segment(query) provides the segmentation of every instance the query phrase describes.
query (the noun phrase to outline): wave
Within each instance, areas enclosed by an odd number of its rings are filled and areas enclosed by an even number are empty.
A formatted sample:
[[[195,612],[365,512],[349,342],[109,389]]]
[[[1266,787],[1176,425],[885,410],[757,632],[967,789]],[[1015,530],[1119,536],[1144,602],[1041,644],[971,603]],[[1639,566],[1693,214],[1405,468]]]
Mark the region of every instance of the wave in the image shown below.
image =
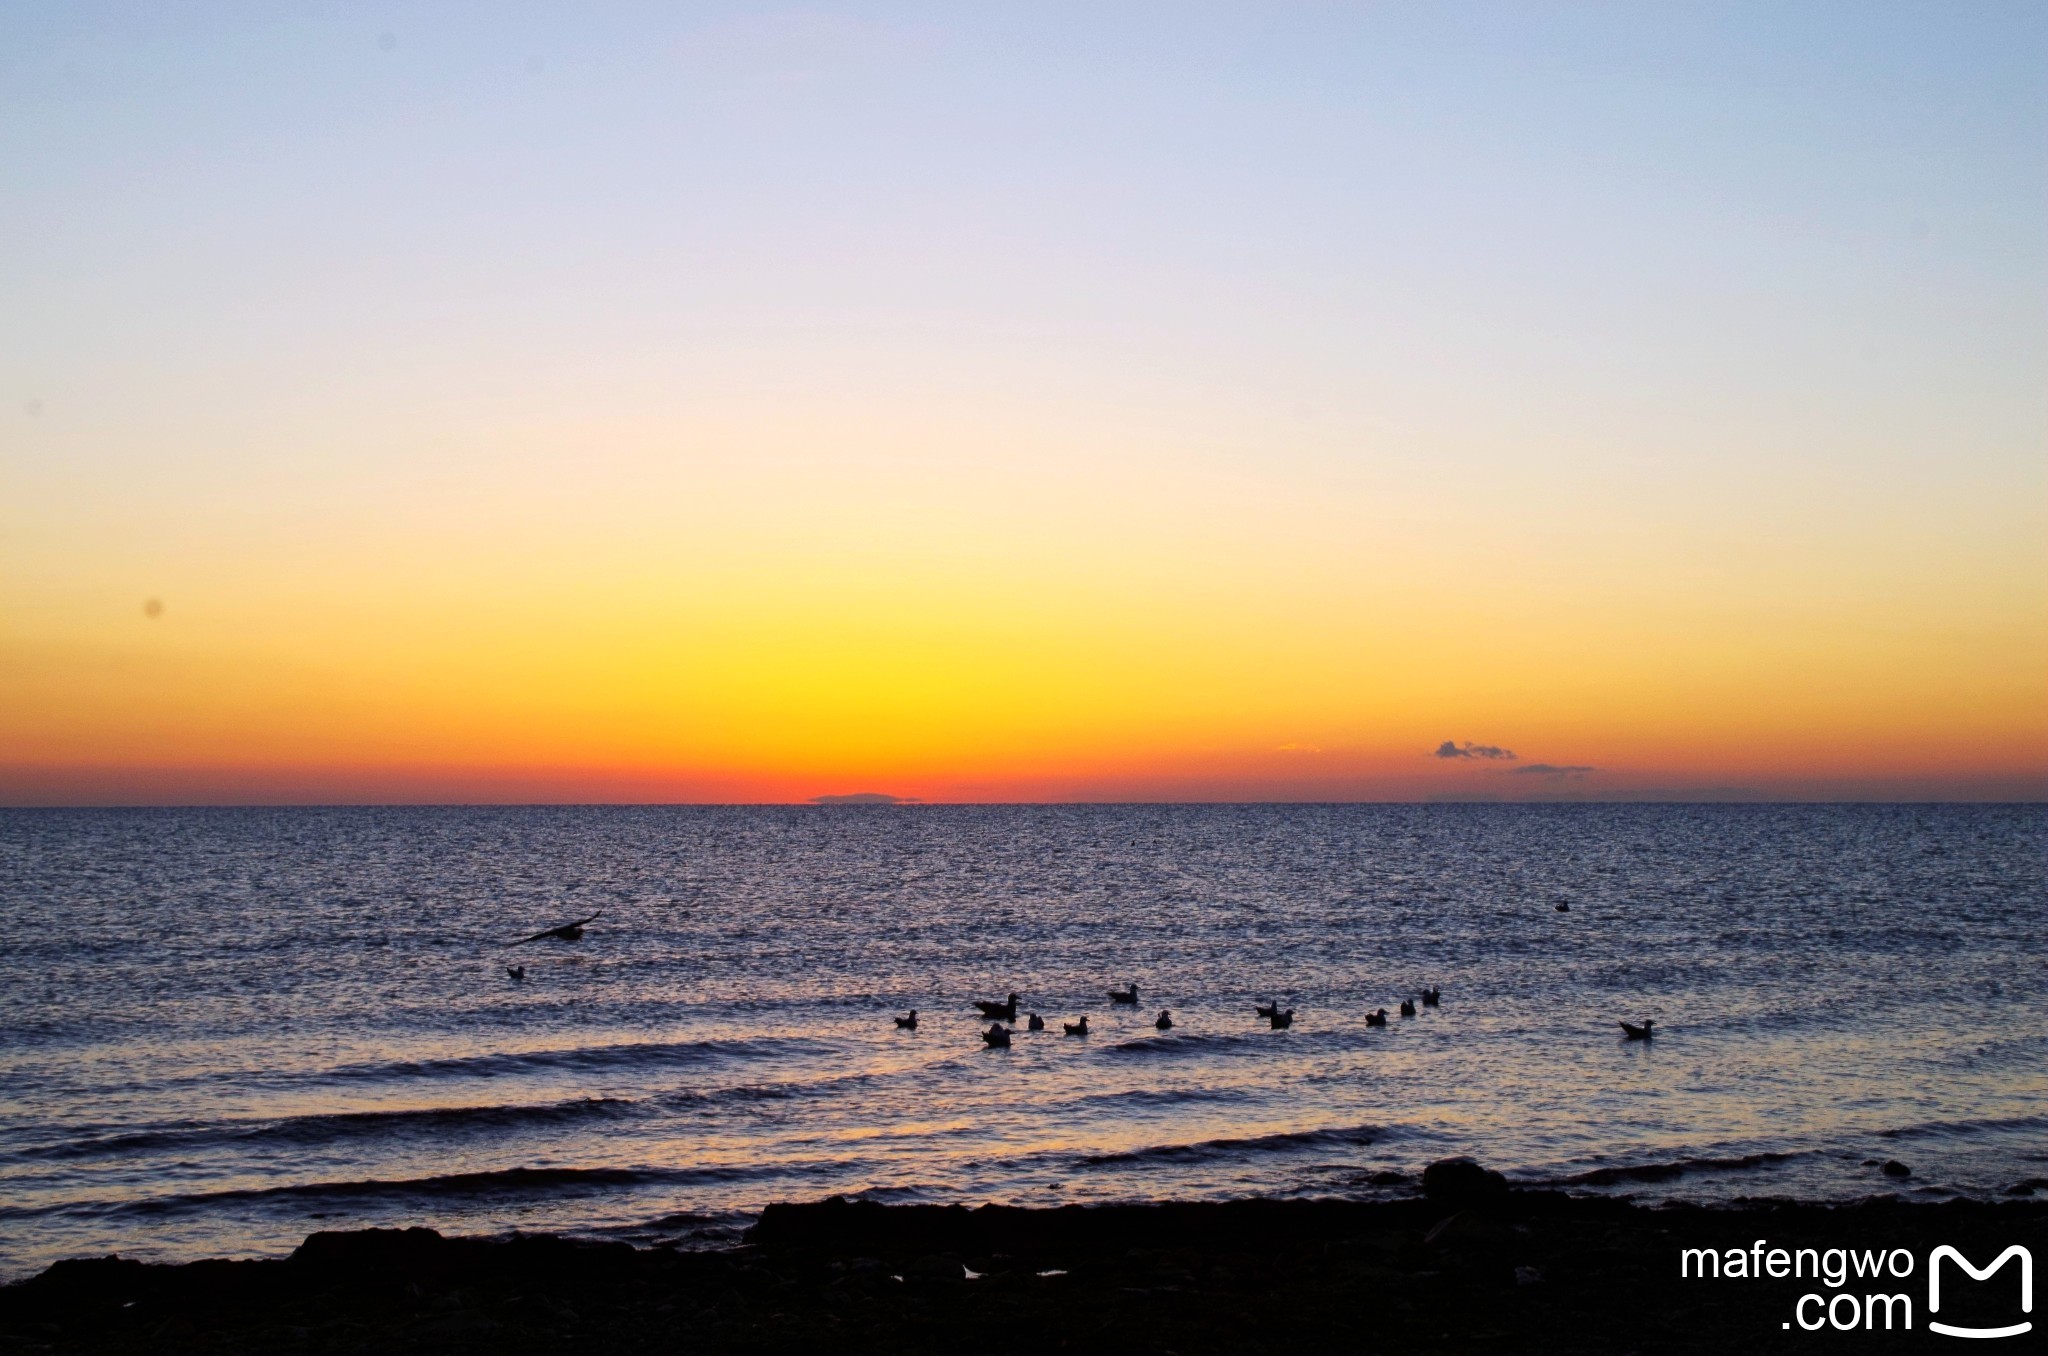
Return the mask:
[[[1231,1035],[1207,1033],[1167,1034],[1129,1039],[1104,1047],[1106,1053],[1124,1055],[1178,1056],[1223,1053],[1243,1048],[1260,1039],[1259,1035]]]
[[[675,1109],[792,1100],[851,1083],[872,1082],[873,1075],[862,1073],[810,1081],[746,1084],[710,1089],[675,1089],[644,1098],[583,1097],[543,1103],[481,1105],[322,1113],[286,1118],[215,1123],[179,1122],[3,1151],[0,1161],[73,1160],[114,1157],[164,1150],[257,1147],[270,1144],[305,1147],[357,1139],[398,1138],[414,1134],[447,1135],[476,1130],[505,1130],[623,1119]]]
[[[267,1121],[212,1124],[186,1123],[22,1149],[7,1156],[17,1159],[58,1160],[109,1157],[160,1150],[274,1144],[304,1147],[351,1139],[424,1133],[438,1135],[475,1129],[506,1129],[532,1125],[570,1124],[631,1114],[640,1104],[630,1099],[584,1098],[548,1103],[322,1113]]]
[[[2048,1115],[2028,1115],[2015,1117],[1952,1121],[1935,1121],[1877,1131],[1878,1136],[1889,1139],[1967,1135],[1987,1131],[2048,1129]]]
[[[1241,1088],[1194,1087],[1190,1088],[1140,1088],[1087,1094],[1076,1097],[1064,1105],[1095,1107],[1175,1107],[1191,1104],[1216,1103],[1242,1103],[1258,1100],[1253,1093]]]
[[[77,1127],[78,1138],[0,1150],[0,1162],[73,1161],[170,1151],[315,1146],[340,1142],[425,1135],[441,1136],[484,1131],[507,1131],[632,1118],[676,1110],[793,1100],[873,1081],[876,1075],[863,1072],[779,1083],[753,1083],[703,1089],[673,1089],[643,1098],[583,1097],[549,1102],[367,1110],[219,1122],[177,1121],[137,1128],[107,1125]]]
[[[1082,1166],[1110,1166],[1159,1162],[1182,1162],[1243,1153],[1297,1152],[1328,1147],[1351,1147],[1375,1144],[1396,1137],[1399,1132],[1385,1126],[1359,1126],[1267,1134],[1240,1138],[1222,1138],[1183,1144],[1161,1145],[1119,1152],[1084,1156],[1077,1160]]]
[[[690,1066],[771,1059],[790,1054],[834,1052],[838,1047],[828,1042],[806,1037],[756,1037],[624,1044],[342,1065],[303,1076],[315,1081],[387,1081],[412,1078],[487,1077],[550,1071],[576,1072],[654,1066]]]
[[[779,1082],[744,1084],[706,1090],[680,1089],[662,1093],[653,1100],[664,1106],[679,1107],[740,1102],[779,1101],[824,1095],[834,1091],[875,1082],[888,1076],[864,1072]]]
[[[32,1207],[0,1207],[0,1220],[56,1215],[103,1217],[149,1217],[187,1213],[234,1205],[305,1204],[376,1201],[409,1202],[567,1195],[653,1186],[699,1185],[794,1175],[815,1176],[843,1170],[843,1164],[836,1163],[724,1165],[689,1168],[517,1168],[406,1179],[363,1179],[222,1190],[118,1201],[72,1201]]]
[[[1692,1158],[1672,1162],[1602,1168],[1560,1177],[1517,1180],[1516,1184],[1524,1186],[1601,1186],[1632,1182],[1658,1182],[1697,1172],[1742,1171],[1811,1155],[1812,1151],[1793,1152],[1761,1152],[1729,1158]]]
[[[487,1078],[549,1072],[575,1073],[624,1069],[690,1067],[767,1062],[794,1055],[831,1055],[843,1053],[843,1045],[810,1036],[760,1036],[661,1042],[641,1042],[415,1059],[381,1060],[300,1070],[217,1068],[155,1078],[120,1076],[119,1085],[130,1092],[228,1084],[244,1088],[299,1088],[309,1084],[384,1083],[423,1079]],[[53,1068],[35,1073],[53,1077],[63,1071]]]

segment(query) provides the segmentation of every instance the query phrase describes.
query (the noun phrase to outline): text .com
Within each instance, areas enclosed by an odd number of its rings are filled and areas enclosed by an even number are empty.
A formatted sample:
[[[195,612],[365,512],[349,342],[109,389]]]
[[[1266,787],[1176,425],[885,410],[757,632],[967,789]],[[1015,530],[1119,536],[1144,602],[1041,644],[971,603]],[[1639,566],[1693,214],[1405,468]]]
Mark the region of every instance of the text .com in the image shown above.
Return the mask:
[[[1985,1338],[2016,1336],[2031,1331],[2033,1268],[2030,1250],[2015,1243],[1981,1266],[1952,1244],[1932,1248],[1923,1267],[1909,1249],[1784,1248],[1759,1238],[1749,1249],[1681,1248],[1681,1279],[1811,1279],[1828,1289],[1801,1294],[1783,1328],[1854,1330],[1914,1328],[1914,1297],[1921,1285],[1901,1286],[1918,1272],[1924,1276],[1926,1330],[1947,1336]],[[2009,1262],[2017,1262],[2019,1281],[2016,1321],[1993,1326],[1961,1326],[1939,1321],[1945,1282],[1952,1300],[1960,1283],[1991,1281]]]

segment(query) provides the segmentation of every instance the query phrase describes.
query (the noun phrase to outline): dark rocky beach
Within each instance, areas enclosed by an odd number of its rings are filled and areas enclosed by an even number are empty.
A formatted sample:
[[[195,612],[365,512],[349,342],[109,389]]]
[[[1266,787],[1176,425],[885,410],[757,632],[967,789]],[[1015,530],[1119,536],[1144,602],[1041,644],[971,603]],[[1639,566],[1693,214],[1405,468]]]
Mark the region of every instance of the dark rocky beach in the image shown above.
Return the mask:
[[[1731,1207],[1664,1206],[1506,1189],[1475,1168],[1432,1183],[1430,1194],[1393,1202],[1278,1200],[1043,1209],[894,1206],[838,1201],[770,1207],[742,1244],[708,1252],[530,1236],[507,1239],[446,1238],[424,1229],[314,1233],[289,1259],[154,1266],[115,1257],[67,1261],[0,1291],[0,1350],[23,1352],[744,1352],[1337,1351],[1756,1352],[1806,1350],[1854,1339],[1859,1349],[1892,1350],[1942,1342],[1927,1332],[1925,1258],[1939,1244],[1958,1245],[1981,1265],[2014,1242],[2048,1257],[2048,1201],[1920,1203],[1892,1197],[1832,1206],[1754,1200]],[[1681,1248],[1750,1249],[1760,1240],[1784,1248],[1907,1249],[1915,1263],[1906,1279],[1849,1280],[1839,1289],[1808,1279],[1681,1279]],[[1792,1321],[1800,1296],[1874,1291],[1910,1297],[1912,1330],[1803,1331]],[[2016,1266],[1979,1285],[1949,1281],[1941,1319],[2009,1323],[2017,1304]]]

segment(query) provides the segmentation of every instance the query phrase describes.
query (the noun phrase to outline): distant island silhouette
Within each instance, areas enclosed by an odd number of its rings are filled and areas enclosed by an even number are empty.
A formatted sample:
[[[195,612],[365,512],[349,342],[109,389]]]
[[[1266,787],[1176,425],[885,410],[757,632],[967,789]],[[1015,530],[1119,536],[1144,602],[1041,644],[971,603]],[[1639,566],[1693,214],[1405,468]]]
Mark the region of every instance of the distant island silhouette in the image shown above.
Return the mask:
[[[867,792],[838,795],[821,795],[812,797],[808,803],[823,806],[872,806],[916,804],[921,803],[917,798],[896,796],[891,794]]]

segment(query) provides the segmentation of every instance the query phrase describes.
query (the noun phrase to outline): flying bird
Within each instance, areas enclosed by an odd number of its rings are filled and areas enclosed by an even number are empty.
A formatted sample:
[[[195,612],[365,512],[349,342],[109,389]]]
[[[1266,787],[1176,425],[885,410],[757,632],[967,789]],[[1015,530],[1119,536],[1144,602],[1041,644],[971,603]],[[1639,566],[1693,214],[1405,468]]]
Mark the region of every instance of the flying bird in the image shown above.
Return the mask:
[[[601,916],[602,909],[583,919],[543,930],[509,944],[513,946],[522,945],[550,938],[572,942],[580,940],[583,935],[585,926]]]

